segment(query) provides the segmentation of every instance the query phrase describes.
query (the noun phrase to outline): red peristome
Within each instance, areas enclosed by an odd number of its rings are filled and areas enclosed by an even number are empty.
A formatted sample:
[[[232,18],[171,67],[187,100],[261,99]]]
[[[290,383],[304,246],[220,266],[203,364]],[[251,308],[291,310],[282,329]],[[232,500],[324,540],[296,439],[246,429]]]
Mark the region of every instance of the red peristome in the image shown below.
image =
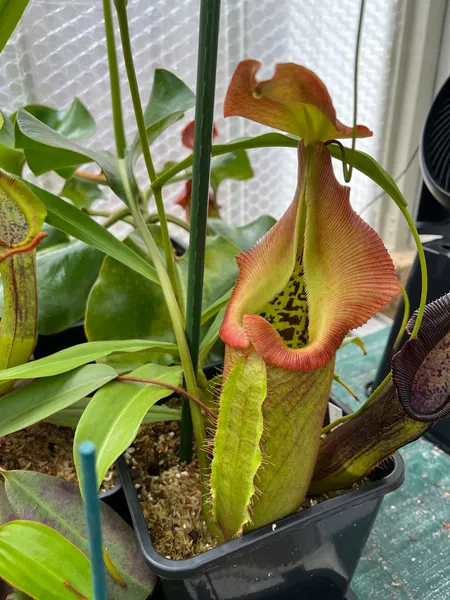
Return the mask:
[[[251,346],[270,364],[287,370],[306,371],[324,366],[332,357],[349,331],[363,324],[400,292],[393,263],[381,240],[374,230],[357,215],[350,205],[349,188],[340,185],[335,178],[329,153],[323,144],[317,143],[307,148],[302,143],[299,147],[299,185],[293,202],[283,217],[253,249],[238,256],[240,273],[226,312],[220,334],[224,342],[235,348],[247,348]],[[294,270],[295,261],[301,254],[303,258],[305,285],[308,301],[308,342],[306,346],[294,349],[287,346],[274,326],[259,315],[262,307],[284,288]],[[306,222],[302,240],[297,239],[300,210],[306,212]]]

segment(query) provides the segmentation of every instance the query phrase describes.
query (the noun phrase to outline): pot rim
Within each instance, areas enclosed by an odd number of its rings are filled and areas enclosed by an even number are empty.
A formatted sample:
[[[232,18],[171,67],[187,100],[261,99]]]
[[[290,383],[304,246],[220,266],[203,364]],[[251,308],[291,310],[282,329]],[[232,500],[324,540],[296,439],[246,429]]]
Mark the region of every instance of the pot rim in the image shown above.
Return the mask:
[[[222,561],[225,556],[236,555],[235,559],[250,548],[256,548],[283,537],[291,531],[311,525],[364,503],[379,499],[398,488],[402,484],[404,477],[404,465],[402,457],[396,452],[387,465],[379,469],[386,472],[379,479],[363,487],[352,490],[270,524],[188,559],[177,560],[169,559],[160,554],[153,546],[134,485],[124,457],[120,456],[116,463],[120,479],[126,498],[139,545],[147,563],[154,572],[165,579],[182,579],[194,576],[214,568]]]

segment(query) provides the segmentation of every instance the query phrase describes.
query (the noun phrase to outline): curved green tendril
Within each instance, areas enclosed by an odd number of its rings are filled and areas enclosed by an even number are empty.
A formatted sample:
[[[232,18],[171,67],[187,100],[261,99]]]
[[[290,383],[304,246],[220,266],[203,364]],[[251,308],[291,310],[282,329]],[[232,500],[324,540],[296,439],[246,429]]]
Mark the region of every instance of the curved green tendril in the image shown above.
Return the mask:
[[[353,102],[353,119],[352,142],[351,148],[352,156],[352,160],[347,163],[346,156],[346,150],[342,143],[335,139],[326,142],[326,145],[331,144],[336,144],[340,149],[342,161],[343,176],[345,183],[349,183],[351,180],[355,158],[356,141],[357,119],[358,93],[358,70],[360,46],[362,32],[363,18],[364,14],[365,0],[361,0],[359,19],[355,52],[354,71]]]

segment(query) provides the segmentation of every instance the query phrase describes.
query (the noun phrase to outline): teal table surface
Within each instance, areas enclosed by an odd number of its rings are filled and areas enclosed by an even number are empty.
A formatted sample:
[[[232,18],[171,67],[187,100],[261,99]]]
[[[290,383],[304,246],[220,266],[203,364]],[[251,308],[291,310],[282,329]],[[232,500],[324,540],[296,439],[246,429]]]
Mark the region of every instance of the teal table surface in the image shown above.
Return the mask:
[[[403,448],[400,452],[405,462],[405,482],[398,490],[385,497],[370,537],[352,583],[352,589],[359,600],[450,600],[450,456],[428,441],[421,439]],[[390,330],[386,328],[364,338],[368,354],[364,356],[358,347],[351,345],[338,352],[336,372],[358,394],[362,401],[366,400],[365,385],[373,379]],[[354,410],[358,405],[343,388],[333,383],[333,393]]]

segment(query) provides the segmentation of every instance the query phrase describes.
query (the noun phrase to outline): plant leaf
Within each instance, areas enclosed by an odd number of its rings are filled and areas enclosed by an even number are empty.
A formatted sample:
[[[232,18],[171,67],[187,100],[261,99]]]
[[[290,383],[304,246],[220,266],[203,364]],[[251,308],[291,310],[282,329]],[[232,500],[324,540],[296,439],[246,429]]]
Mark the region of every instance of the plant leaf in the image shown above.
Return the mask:
[[[29,189],[34,192],[47,208],[47,223],[110,256],[142,275],[146,278],[159,284],[155,269],[151,265],[86,214],[58,197],[28,182],[25,182]]]
[[[173,341],[173,332],[171,322],[164,300],[161,288],[155,285],[108,257],[104,262],[99,276],[89,297],[86,315],[86,330],[88,339],[97,340],[113,336],[121,339],[132,336]],[[234,244],[221,237],[209,237],[206,244],[203,300],[203,308],[208,307],[233,286],[237,275],[237,268],[235,257],[239,250]],[[189,251],[176,263],[183,295],[186,295],[188,271]],[[132,233],[124,242],[143,257],[148,255],[137,233]],[[151,226],[152,232],[157,241],[159,228]],[[208,330],[204,328],[203,335]]]
[[[191,90],[177,77],[172,73],[164,69],[155,69],[153,85],[150,98],[144,113],[144,117],[147,130],[147,135],[149,146],[169,127],[183,116],[186,111],[194,107],[195,103],[195,96]],[[132,145],[132,150],[133,162],[142,151],[139,139],[137,136]]]
[[[69,108],[64,110],[59,110],[43,105],[26,105],[21,109],[27,112],[52,129],[71,140],[78,140],[88,138],[95,134],[96,127],[94,119],[87,109],[79,99],[75,98]]]
[[[9,501],[17,518],[41,522],[55,529],[84,552],[88,552],[87,534],[83,503],[78,486],[58,478],[29,471],[11,471],[3,473],[6,483],[6,490]],[[111,560],[127,584],[126,594],[124,588],[117,584],[108,571],[106,575],[108,590],[107,596],[109,600],[145,600],[152,590],[156,582],[156,576],[145,566],[133,529],[129,526],[108,506],[102,502],[101,507],[102,531],[103,543]]]
[[[220,219],[208,219],[208,226],[213,235],[220,235],[231,241],[243,252],[248,250],[254,246],[272,226],[276,223],[276,219],[268,215],[264,215],[252,222],[240,227],[233,226]]]
[[[225,307],[220,310],[211,324],[207,332],[202,341],[200,346],[199,359],[199,367],[202,368],[209,353],[219,338],[219,332],[225,313],[226,308]]]
[[[1,53],[13,32],[30,0],[0,0],[0,20],[1,24],[0,33],[0,53]]]
[[[406,206],[406,202],[393,178],[380,166],[376,160],[361,151],[355,150],[354,159],[350,148],[346,148],[346,158],[347,162],[366,175],[383,189],[392,198],[402,206]],[[287,147],[296,148],[301,140],[293,136],[272,132],[253,137],[239,138],[224,144],[217,144],[212,146],[212,156],[217,156],[241,149],[247,149],[269,147]],[[152,185],[156,186],[163,185],[180,172],[192,166],[193,155],[191,154],[176,165],[164,171]],[[335,158],[342,160],[340,148],[334,145],[328,145],[327,147],[331,155]]]
[[[142,340],[121,340],[88,342],[65,349],[51,355],[29,363],[0,371],[0,381],[15,379],[28,379],[40,377],[48,377],[69,371],[80,366],[94,361],[115,352],[134,352],[146,349],[165,352],[176,352],[176,346],[170,343]]]
[[[230,372],[224,385],[220,400],[220,408],[214,442],[214,456],[211,467],[211,481],[212,511],[214,519],[218,524],[226,540],[241,534],[245,524],[250,521],[250,504],[255,491],[254,479],[262,461],[260,443],[263,430],[262,405],[267,394],[266,371],[264,360],[254,352],[247,358],[238,359]]]
[[[341,344],[340,348],[338,349],[341,349],[347,346],[347,345],[354,344],[360,348],[364,355],[368,354],[367,353],[363,339],[359,337],[348,335],[350,336],[346,336]]]
[[[45,222],[40,230],[47,232],[47,237],[43,239],[40,243],[38,247],[38,254],[43,251],[55,246],[68,243],[69,239],[68,235]]]
[[[45,419],[48,422],[61,426],[76,428],[83,413],[90,399],[86,398],[81,400],[73,405],[58,412]],[[164,405],[154,405],[146,414],[142,422],[143,425],[165,421],[179,421],[181,418],[181,410],[174,408],[169,408]]]
[[[89,293],[97,278],[104,256],[101,252],[79,241],[75,241],[43,253],[39,253],[37,257],[38,313],[38,330],[40,334],[48,335],[63,331],[74,325],[84,316]]]
[[[19,150],[15,150],[14,133],[14,126],[11,120],[0,111],[0,167],[9,173],[17,175],[21,175],[22,168],[25,162],[25,158],[23,152]]]
[[[55,530],[37,522],[16,520],[8,523],[0,527],[0,575],[12,586],[18,588],[38,600],[74,600],[77,596],[89,600],[93,599],[91,588],[91,568],[89,560],[80,550]]]
[[[68,329],[82,319],[85,313],[88,296],[100,270],[104,255],[97,250],[79,241],[75,241],[38,253],[36,263],[36,274],[38,290],[38,330],[40,334],[49,335]],[[0,281],[0,316],[3,311],[2,285]]]
[[[96,461],[97,481],[99,487],[108,470],[117,458],[130,446],[137,434],[143,419],[150,408],[159,400],[173,394],[172,390],[151,384],[115,381],[96,393],[84,411],[76,430],[74,442],[74,450],[82,441],[89,440],[96,444]],[[178,386],[181,382],[182,372],[181,367],[170,367],[154,364],[149,364],[141,367],[132,372],[131,376],[155,379]],[[78,454],[75,450],[74,457],[78,475],[80,477],[80,464]]]
[[[232,292],[232,288],[227,291],[219,298],[206,309],[202,312],[201,321],[202,325],[206,323],[224,307],[225,307],[229,300]]]
[[[74,178],[67,180],[60,194],[62,196],[69,199],[78,208],[88,208],[97,200],[102,199],[102,193],[100,187],[95,183],[84,181]]]
[[[393,199],[401,206],[407,206],[405,199],[391,175],[371,156],[361,151],[355,149],[354,160],[351,148],[346,148],[346,159],[348,163],[353,165],[356,169],[363,173],[376,183]],[[341,152],[339,147],[332,144],[327,146],[328,150],[333,157],[342,160]]]
[[[240,181],[247,180],[253,177],[254,173],[247,154],[244,150],[239,150],[235,152],[213,158],[211,162],[211,183],[213,188],[217,189],[221,182],[227,179],[239,180]]]
[[[24,110],[20,110],[17,115],[15,133],[16,146],[24,149],[28,165],[35,176],[54,170],[63,170],[63,176],[70,177],[78,166],[95,161],[104,173],[112,190],[125,202],[126,196],[119,170],[118,158],[105,151],[95,151],[85,148],[58,132],[52,129]],[[133,187],[133,194],[136,190],[134,181],[131,177]]]
[[[41,381],[34,381],[11,392],[2,397],[0,401],[2,417],[0,424],[0,437],[22,429],[40,421],[78,401],[107,383],[117,376],[116,371],[107,365],[88,364],[68,372],[46,378]]]

